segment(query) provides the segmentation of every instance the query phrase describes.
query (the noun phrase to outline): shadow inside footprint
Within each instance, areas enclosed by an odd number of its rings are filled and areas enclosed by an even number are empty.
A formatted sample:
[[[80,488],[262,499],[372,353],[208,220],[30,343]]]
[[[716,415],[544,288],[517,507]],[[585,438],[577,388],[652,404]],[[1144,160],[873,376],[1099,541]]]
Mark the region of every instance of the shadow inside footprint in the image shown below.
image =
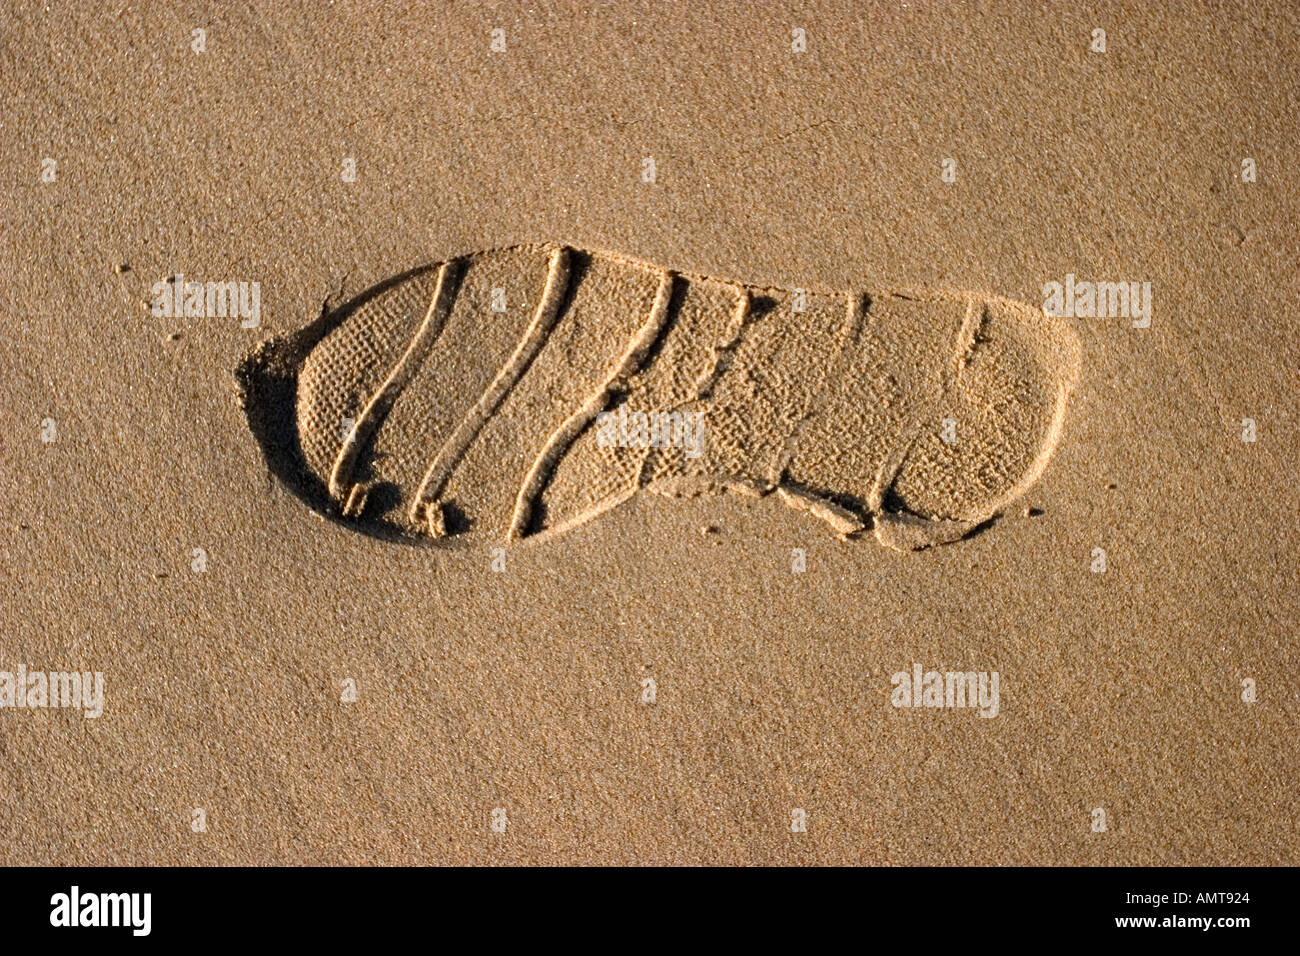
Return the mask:
[[[323,339],[354,315],[362,306],[408,280],[431,271],[428,265],[397,274],[371,287],[332,310],[326,304],[318,318],[297,332],[262,342],[235,370],[241,404],[249,427],[272,474],[301,501],[318,514],[335,520],[339,511],[323,481],[307,465],[301,443],[297,419],[298,377],[305,358]],[[349,527],[383,540],[410,540],[399,529],[376,521],[363,524],[349,523]],[[397,488],[377,485],[371,505],[379,514],[392,509],[400,495]]]

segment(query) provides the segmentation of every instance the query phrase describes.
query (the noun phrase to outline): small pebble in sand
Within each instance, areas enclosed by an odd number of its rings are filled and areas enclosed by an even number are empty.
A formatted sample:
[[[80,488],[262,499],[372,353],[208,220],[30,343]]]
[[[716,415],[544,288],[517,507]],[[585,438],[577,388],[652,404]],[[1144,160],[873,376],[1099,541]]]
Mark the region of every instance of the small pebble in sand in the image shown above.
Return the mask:
[[[720,529],[717,525],[711,524],[705,526],[700,529],[700,532],[707,535],[720,533]]]
[[[114,266],[114,272],[117,274],[122,274],[131,270],[131,266],[127,263],[119,263]]]

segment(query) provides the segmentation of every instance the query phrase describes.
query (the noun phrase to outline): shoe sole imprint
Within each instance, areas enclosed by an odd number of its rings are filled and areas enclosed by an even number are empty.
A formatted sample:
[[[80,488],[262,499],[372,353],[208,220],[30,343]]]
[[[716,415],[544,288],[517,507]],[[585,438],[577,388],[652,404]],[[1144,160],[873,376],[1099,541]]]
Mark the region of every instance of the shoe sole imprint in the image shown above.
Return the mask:
[[[565,531],[643,491],[672,496],[727,492],[776,497],[827,522],[840,536],[857,537],[870,529],[881,543],[905,551],[957,540],[988,523],[1038,479],[1057,443],[1081,359],[1074,331],[1025,303],[963,292],[839,292],[762,288],[669,270],[612,254],[538,243],[475,253],[397,275],[290,337],[263,343],[239,369],[246,413],[274,471],[313,506],[379,535],[513,542]]]

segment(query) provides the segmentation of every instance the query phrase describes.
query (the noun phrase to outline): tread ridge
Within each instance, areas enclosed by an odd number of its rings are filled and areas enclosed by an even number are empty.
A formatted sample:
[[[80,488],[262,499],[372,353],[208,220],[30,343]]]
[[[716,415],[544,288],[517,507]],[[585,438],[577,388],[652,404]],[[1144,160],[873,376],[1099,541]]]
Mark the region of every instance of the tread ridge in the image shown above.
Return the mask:
[[[728,331],[728,339],[715,345],[713,359],[708,370],[702,374],[694,389],[696,399],[704,399],[708,397],[719,380],[730,365],[736,351],[739,347],[747,329],[753,320],[752,311],[752,294],[750,288],[741,286],[737,288],[738,299]]]
[[[408,345],[393,368],[369,399],[347,435],[334,460],[328,480],[328,491],[347,513],[356,514],[364,506],[365,490],[354,486],[351,479],[359,456],[389,410],[416,373],[444,328],[458,289],[457,280],[462,270],[462,259],[447,260],[439,268],[434,289],[424,317]]]
[[[677,277],[672,272],[664,271],[660,273],[659,285],[647,320],[632,337],[607,379],[552,433],[530,467],[520,487],[508,533],[509,540],[517,540],[527,535],[537,502],[551,479],[557,466],[574,442],[605,407],[611,395],[625,387],[629,379],[641,369],[653,346],[669,323],[670,305]]]
[[[958,338],[956,351],[952,363],[945,371],[943,382],[943,390],[945,398],[951,390],[955,382],[970,361],[979,340],[979,335],[987,317],[987,308],[969,295],[966,298],[966,307]]]
[[[850,359],[853,347],[859,342],[871,308],[871,299],[868,293],[851,292],[846,294],[846,308],[845,323],[840,342],[835,358],[823,377],[808,413],[795,423],[784,443],[779,456],[773,463],[767,478],[772,485],[779,485],[785,480],[787,470],[798,450],[798,444],[809,422],[822,412],[826,397],[832,386],[843,374]]]
[[[425,473],[410,506],[409,519],[419,525],[426,525],[435,536],[441,536],[441,514],[429,516],[426,523],[425,509],[436,502],[451,475],[485,425],[526,371],[549,337],[559,317],[560,309],[568,290],[572,273],[572,250],[561,245],[553,251],[548,266],[545,286],[532,320],[510,356],[440,448]]]

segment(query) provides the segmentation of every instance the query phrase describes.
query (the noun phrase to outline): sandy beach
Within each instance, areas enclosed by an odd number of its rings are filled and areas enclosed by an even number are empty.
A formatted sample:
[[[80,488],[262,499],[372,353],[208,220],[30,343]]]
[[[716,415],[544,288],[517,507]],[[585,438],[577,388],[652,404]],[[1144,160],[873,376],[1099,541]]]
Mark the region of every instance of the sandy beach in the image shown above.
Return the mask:
[[[295,5],[11,5],[0,11],[0,481],[0,862],[11,864],[1297,864],[1298,555],[1300,11],[1292,4],[839,3]],[[598,443],[598,414],[643,406],[698,412],[710,429],[702,456]],[[230,291],[222,309],[161,303],[180,277]],[[83,696],[61,705],[46,675],[77,673]],[[252,356],[280,382],[283,394],[248,389]],[[956,704],[948,674],[974,677],[967,706]]]

